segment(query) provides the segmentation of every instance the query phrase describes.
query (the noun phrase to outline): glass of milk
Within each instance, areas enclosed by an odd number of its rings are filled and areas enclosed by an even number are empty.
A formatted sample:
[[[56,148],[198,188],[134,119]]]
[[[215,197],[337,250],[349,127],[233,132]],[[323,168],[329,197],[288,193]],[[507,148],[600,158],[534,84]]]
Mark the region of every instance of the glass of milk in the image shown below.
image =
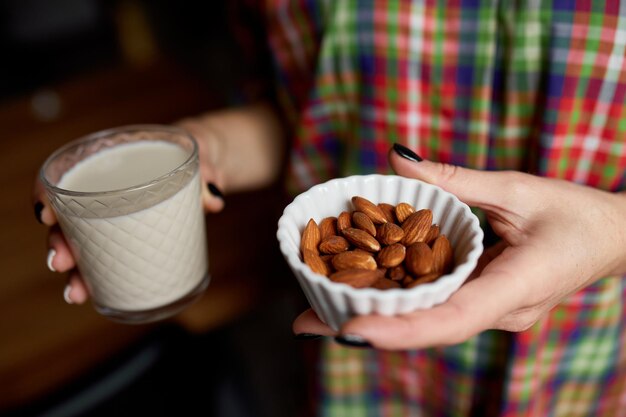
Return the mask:
[[[186,131],[175,127],[154,125],[137,125],[116,128],[94,133],[69,143],[56,151],[45,162],[40,173],[41,180],[90,293],[96,310],[108,318],[125,323],[142,323],[166,318],[180,311],[200,296],[209,284],[206,231],[201,199],[201,185],[197,143]]]

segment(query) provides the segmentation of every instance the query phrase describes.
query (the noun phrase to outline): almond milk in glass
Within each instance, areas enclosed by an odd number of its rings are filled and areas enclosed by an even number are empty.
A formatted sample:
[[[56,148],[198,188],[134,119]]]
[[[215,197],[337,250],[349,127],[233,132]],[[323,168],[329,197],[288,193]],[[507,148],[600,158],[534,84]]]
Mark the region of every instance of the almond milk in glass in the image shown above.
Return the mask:
[[[207,244],[204,214],[202,209],[198,151],[196,141],[182,129],[155,125],[138,125],[117,128],[95,133],[67,144],[51,155],[41,169],[41,180],[90,293],[94,306],[98,312],[114,320],[129,323],[142,323],[166,318],[180,311],[200,296],[209,284]]]

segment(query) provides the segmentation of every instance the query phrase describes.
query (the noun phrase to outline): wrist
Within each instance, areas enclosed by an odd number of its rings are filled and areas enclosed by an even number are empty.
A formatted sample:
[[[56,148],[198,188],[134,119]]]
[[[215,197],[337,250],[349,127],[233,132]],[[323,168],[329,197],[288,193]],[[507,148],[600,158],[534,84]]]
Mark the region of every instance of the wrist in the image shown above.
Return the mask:
[[[223,191],[225,187],[224,180],[225,179],[223,162],[227,157],[227,142],[219,130],[211,121],[209,116],[199,116],[201,117],[189,118],[179,121],[176,125],[188,131],[194,138],[198,145],[198,151],[202,175],[205,182],[216,182]]]
[[[259,104],[216,111],[183,121],[181,125],[187,129],[197,138],[201,148],[201,161],[211,176],[221,182],[223,189],[228,192],[243,191],[260,188],[269,185],[278,179],[281,172],[285,154],[285,139],[279,117],[267,104]]]

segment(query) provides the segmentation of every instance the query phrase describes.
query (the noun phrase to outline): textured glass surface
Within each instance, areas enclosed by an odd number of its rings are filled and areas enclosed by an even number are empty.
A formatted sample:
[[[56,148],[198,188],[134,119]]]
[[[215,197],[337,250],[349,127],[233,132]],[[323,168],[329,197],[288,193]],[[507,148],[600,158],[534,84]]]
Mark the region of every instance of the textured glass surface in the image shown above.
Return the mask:
[[[201,188],[197,151],[194,140],[178,129],[150,126],[139,126],[130,128],[122,128],[92,135],[65,146],[51,156],[42,169],[42,178],[51,202],[96,306],[99,310],[123,320],[133,321],[133,312],[155,311],[159,318],[163,315],[158,309],[168,306],[206,286],[208,265],[205,223],[201,200]],[[56,187],[63,174],[84,159],[103,149],[138,140],[157,140],[177,143],[189,150],[189,160],[169,173],[143,184],[121,190],[101,192],[73,192]],[[151,315],[141,314],[142,321],[151,320]]]

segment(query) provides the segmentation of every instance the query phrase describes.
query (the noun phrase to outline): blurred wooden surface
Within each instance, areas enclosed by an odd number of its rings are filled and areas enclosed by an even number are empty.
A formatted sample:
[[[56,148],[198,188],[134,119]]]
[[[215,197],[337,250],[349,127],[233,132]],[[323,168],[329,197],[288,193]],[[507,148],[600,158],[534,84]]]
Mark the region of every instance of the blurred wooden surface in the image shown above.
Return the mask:
[[[0,413],[49,393],[150,333],[160,324],[130,326],[115,323],[98,316],[90,305],[70,306],[63,301],[64,276],[50,272],[46,267],[46,228],[35,221],[31,196],[32,184],[39,167],[49,153],[67,141],[99,129],[134,123],[170,123],[182,117],[199,113],[215,106],[207,87],[173,65],[162,63],[140,71],[126,68],[114,68],[73,80],[50,88],[60,104],[60,115],[52,121],[41,121],[33,114],[32,97],[24,97],[0,105],[0,170],[0,186],[3,196],[0,206],[0,272]],[[172,320],[193,332],[205,332],[228,323],[250,310],[275,283],[268,285],[267,278],[280,262],[275,242],[275,225],[284,201],[277,187],[256,192],[227,196],[227,211],[207,217],[212,281],[207,293],[194,305]],[[247,248],[242,257],[241,247]]]

